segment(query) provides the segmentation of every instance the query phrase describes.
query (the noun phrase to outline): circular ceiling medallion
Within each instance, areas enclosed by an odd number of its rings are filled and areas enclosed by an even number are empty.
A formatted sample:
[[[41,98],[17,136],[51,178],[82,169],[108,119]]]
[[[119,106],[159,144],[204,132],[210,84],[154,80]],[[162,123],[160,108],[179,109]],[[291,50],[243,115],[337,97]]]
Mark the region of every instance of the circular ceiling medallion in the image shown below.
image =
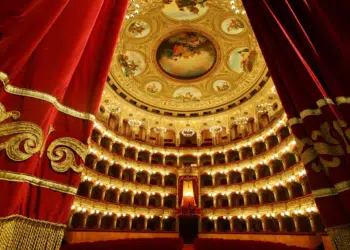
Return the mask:
[[[234,35],[241,33],[245,29],[245,25],[244,24],[240,19],[233,17],[231,18],[225,19],[221,24],[221,28],[225,34]]]
[[[220,93],[222,93],[228,91],[231,87],[230,83],[228,81],[224,80],[216,80],[213,84],[213,86],[214,90]]]
[[[207,0],[163,0],[164,6],[162,10],[164,14],[170,18],[177,20],[193,20],[198,18],[202,16],[207,12],[208,8],[206,4]]]
[[[156,81],[152,81],[148,83],[145,86],[146,91],[151,94],[156,94],[160,92],[162,88],[162,87],[161,83],[160,83]]]
[[[230,69],[238,73],[247,72],[251,72],[257,59],[258,53],[254,50],[250,50],[249,48],[245,47],[241,47],[233,50],[230,55],[228,61],[228,65]]]
[[[144,58],[142,54],[138,52],[134,51],[127,51],[123,54],[120,54],[118,58],[124,75],[127,77],[140,75],[145,69],[146,67],[146,63]]]
[[[141,38],[146,36],[150,33],[151,29],[150,25],[147,23],[143,21],[134,21],[129,25],[127,30],[129,35],[136,38]]]
[[[217,58],[217,51],[212,41],[197,32],[188,32],[181,31],[168,37],[161,42],[156,51],[156,61],[162,71],[173,78],[181,80],[190,80],[198,78],[207,74],[212,69],[216,62]]]

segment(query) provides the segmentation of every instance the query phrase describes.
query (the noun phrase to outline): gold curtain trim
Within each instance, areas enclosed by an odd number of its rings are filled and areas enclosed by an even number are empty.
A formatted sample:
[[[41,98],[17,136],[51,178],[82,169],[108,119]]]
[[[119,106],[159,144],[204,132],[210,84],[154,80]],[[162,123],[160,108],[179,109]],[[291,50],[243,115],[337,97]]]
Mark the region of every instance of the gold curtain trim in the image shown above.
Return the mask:
[[[338,97],[334,100],[336,100],[337,105],[346,104],[350,104],[350,97],[340,96],[342,97]]]
[[[60,103],[57,99],[57,98],[49,94],[33,90],[31,90],[23,88],[16,87],[10,84],[10,81],[8,77],[4,72],[0,72],[0,79],[2,82],[5,88],[4,88],[7,93],[13,94],[15,95],[29,97],[49,102],[55,106],[57,110],[68,115],[78,118],[95,122],[96,118],[93,114],[81,112],[74,109],[66,106]]]
[[[65,225],[30,218],[20,215],[11,215],[11,216],[0,218],[0,249],[23,250],[33,250],[31,249],[40,250],[53,249],[58,250],[60,249],[61,243],[64,235]]]
[[[323,98],[325,99],[321,99],[316,102],[317,106],[320,108],[324,106],[332,104],[334,105],[334,103],[332,99],[328,98]]]
[[[46,188],[56,191],[69,194],[74,195],[77,193],[77,188],[70,186],[65,185],[51,181],[43,179],[38,178],[33,176],[21,173],[18,173],[0,170],[0,180],[3,180],[17,182],[25,182],[35,186]]]
[[[316,190],[312,190],[312,193],[315,198],[320,198],[329,196],[336,195],[341,192],[343,192],[350,189],[350,180],[346,180],[348,181],[343,181],[335,184],[334,187],[335,188],[325,188]]]

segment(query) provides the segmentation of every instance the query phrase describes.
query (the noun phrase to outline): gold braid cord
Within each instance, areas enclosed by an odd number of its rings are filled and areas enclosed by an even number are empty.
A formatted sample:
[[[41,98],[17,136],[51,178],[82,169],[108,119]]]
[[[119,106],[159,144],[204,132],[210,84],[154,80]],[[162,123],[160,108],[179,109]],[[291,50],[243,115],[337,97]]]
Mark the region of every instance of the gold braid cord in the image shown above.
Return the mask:
[[[0,218],[0,250],[6,250],[4,249],[15,250],[31,250],[60,249],[61,244],[66,226],[62,224],[58,224],[49,222],[32,219],[19,215],[12,215],[4,218]]]

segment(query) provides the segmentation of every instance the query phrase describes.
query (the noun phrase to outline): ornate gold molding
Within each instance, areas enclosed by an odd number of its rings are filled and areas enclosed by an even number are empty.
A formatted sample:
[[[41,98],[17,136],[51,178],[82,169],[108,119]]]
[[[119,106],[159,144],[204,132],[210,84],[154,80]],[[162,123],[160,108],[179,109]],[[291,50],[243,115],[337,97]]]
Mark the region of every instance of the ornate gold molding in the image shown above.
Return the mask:
[[[70,186],[65,185],[49,180],[42,179],[29,175],[23,173],[19,173],[1,170],[0,171],[0,180],[10,181],[15,182],[25,182],[30,184],[36,186],[49,189],[63,193],[74,195],[77,193],[77,188]]]

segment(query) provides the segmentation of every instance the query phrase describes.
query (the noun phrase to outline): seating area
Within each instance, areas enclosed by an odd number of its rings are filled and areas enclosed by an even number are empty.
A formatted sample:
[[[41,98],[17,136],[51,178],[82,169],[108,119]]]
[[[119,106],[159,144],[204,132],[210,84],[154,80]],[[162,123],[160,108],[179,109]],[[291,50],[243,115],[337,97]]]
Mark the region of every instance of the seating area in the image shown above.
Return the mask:
[[[165,250],[163,249],[170,250],[181,250],[183,247],[183,242],[181,238],[152,238],[150,239],[129,239],[106,241],[101,241],[81,243],[69,244],[62,247],[61,246],[61,250],[113,250],[117,249],[138,250]]]
[[[195,240],[194,249],[197,250],[230,250],[234,249],[241,250],[258,250],[256,249],[263,250],[308,250],[305,248],[294,246],[288,246],[280,243],[266,242],[259,241],[243,240],[236,240],[214,239],[205,239],[199,238]]]

